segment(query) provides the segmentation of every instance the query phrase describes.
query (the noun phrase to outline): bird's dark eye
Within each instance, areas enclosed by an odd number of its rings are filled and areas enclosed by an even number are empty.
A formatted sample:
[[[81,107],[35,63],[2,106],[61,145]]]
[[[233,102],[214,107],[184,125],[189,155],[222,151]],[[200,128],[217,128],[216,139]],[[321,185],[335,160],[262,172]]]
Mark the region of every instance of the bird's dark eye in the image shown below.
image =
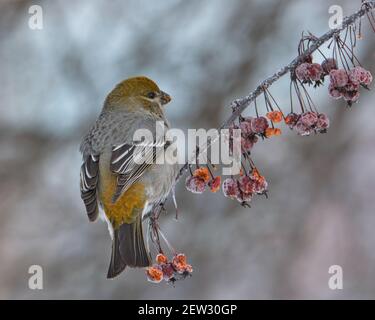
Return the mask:
[[[156,97],[156,93],[154,92],[149,92],[147,95],[148,98],[153,99]]]

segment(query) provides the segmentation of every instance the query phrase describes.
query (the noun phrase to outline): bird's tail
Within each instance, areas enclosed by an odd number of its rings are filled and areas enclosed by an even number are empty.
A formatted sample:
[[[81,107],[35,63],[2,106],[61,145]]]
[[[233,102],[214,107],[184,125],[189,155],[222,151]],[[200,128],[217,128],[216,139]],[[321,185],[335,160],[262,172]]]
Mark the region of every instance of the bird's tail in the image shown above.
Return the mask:
[[[115,277],[123,271],[127,265],[130,267],[146,267],[152,264],[144,242],[142,226],[142,216],[141,214],[137,216],[135,223],[130,224],[124,223],[114,231],[114,235],[112,249],[112,255],[107,277],[111,278]]]

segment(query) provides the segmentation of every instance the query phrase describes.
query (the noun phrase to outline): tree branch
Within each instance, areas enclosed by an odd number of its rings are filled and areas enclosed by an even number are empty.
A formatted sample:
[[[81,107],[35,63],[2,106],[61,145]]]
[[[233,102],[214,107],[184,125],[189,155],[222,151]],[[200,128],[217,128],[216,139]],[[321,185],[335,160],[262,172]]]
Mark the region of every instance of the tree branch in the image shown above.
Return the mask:
[[[375,1],[365,1],[362,5],[361,9],[349,16],[344,18],[341,28],[333,29],[327,32],[323,35],[315,40],[313,44],[306,50],[302,54],[298,56],[288,64],[272,75],[261,82],[253,92],[244,97],[234,100],[230,105],[234,111],[228,119],[221,125],[219,129],[228,128],[241,114],[256,98],[264,92],[264,89],[268,88],[279,79],[302,63],[304,59],[321,47],[326,42],[354,23],[368,12],[375,9]],[[189,162],[186,162],[180,170],[175,180],[175,185],[187,170],[189,166]],[[208,149],[213,140],[205,148],[199,151],[203,152]],[[192,158],[195,159],[196,155]]]

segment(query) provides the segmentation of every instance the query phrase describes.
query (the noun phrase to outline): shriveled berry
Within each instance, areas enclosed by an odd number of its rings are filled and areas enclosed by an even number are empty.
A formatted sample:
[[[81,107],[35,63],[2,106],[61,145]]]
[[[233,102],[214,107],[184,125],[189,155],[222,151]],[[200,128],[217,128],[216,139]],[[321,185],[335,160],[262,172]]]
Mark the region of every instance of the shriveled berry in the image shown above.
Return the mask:
[[[239,192],[237,195],[236,199],[241,203],[246,202],[250,202],[252,200],[253,194],[254,193],[249,193]]]
[[[300,81],[305,82],[309,81],[310,79],[309,69],[310,63],[305,62],[305,63],[300,64],[295,70],[295,73],[297,77]]]
[[[347,72],[343,69],[339,69],[337,70],[331,70],[330,73],[330,81],[333,86],[334,87],[338,88],[343,87],[345,87],[349,80],[349,78]]]
[[[297,133],[298,134],[302,136],[307,136],[311,134],[311,127],[307,126],[300,120],[299,120],[294,128],[294,129]]]
[[[323,69],[321,65],[317,63],[313,63],[309,65],[308,70],[308,75],[310,80],[313,81],[319,81],[322,77],[323,73]]]
[[[223,188],[223,192],[225,196],[233,199],[236,197],[239,191],[237,180],[236,180],[232,178],[226,178],[228,179],[224,180],[222,188]]]
[[[351,103],[355,102],[359,99],[360,93],[359,91],[345,91],[343,95],[343,96],[346,101]]]
[[[285,123],[291,128],[293,128],[296,124],[299,118],[299,115],[295,113],[289,113],[285,118]]]
[[[186,179],[185,185],[188,191],[199,194],[203,193],[205,191],[206,183],[206,182],[198,177],[190,176]]]
[[[318,120],[318,116],[317,113],[310,111],[303,113],[300,118],[299,121],[305,125],[305,126],[310,127],[314,127],[316,124]]]
[[[165,263],[167,264],[163,264],[161,267],[163,274],[163,276],[164,280],[169,281],[173,279],[175,275],[175,271],[172,263]]]
[[[245,120],[240,123],[241,134],[244,135],[249,135],[253,133],[251,126],[251,121],[250,121]]]
[[[254,182],[250,177],[246,176],[243,176],[238,179],[238,183],[239,187],[242,192],[247,194],[255,192],[254,191]]]
[[[320,115],[319,113],[318,120],[316,126],[316,130],[319,132],[324,132],[328,129],[330,125],[330,121],[327,115],[322,113]]]
[[[366,86],[370,85],[373,79],[372,74],[367,70],[360,66],[356,66],[356,67],[350,70],[349,73],[349,79],[354,83],[358,84],[362,84]]]
[[[336,60],[332,58],[328,58],[323,61],[321,65],[323,70],[324,74],[327,74],[326,75],[330,73],[330,71],[335,70],[338,68]]]
[[[328,88],[330,96],[334,98],[334,99],[338,99],[342,97],[342,92],[337,89],[332,83],[330,83]]]
[[[221,178],[222,177],[218,176],[216,177],[209,182],[208,185],[210,188],[211,192],[216,193],[220,188],[221,182]]]
[[[265,131],[269,126],[268,120],[264,117],[256,117],[258,118],[253,118],[251,121],[251,127],[253,132],[257,134],[261,134],[265,132]]]

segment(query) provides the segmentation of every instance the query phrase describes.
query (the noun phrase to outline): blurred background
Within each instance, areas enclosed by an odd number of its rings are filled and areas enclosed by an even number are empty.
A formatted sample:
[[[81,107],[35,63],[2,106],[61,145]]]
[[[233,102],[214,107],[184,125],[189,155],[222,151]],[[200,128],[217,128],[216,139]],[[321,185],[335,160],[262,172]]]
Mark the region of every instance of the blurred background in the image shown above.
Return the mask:
[[[329,98],[326,86],[310,91],[319,110],[329,114],[332,124],[327,134],[301,138],[284,127],[283,135],[256,145],[253,155],[255,162],[270,184],[269,199],[257,197],[249,210],[217,193],[197,196],[186,191],[181,183],[176,190],[181,215],[176,223],[172,206],[168,203],[169,213],[161,218],[161,226],[174,246],[186,254],[194,269],[193,276],[172,286],[165,283],[157,285],[148,282],[142,270],[128,270],[112,281],[106,279],[111,245],[106,225],[101,222],[89,223],[79,194],[79,173],[81,158],[78,149],[81,138],[100,112],[106,94],[121,80],[134,75],[147,75],[174,97],[166,112],[173,126],[185,129],[218,127],[231,112],[227,105],[235,98],[246,95],[263,79],[291,61],[297,55],[297,45],[303,30],[319,35],[328,30],[329,5],[340,4],[348,15],[359,8],[361,1],[253,0],[195,0],[133,1],[129,0],[31,1],[0,0],[0,298],[5,299],[205,299],[269,299],[337,299],[375,298],[375,217],[374,213],[375,159],[374,93],[363,90],[359,103],[348,109],[343,100],[335,101]],[[362,64],[375,73],[375,36],[364,19],[364,40],[358,43],[357,52]],[[289,107],[289,80],[287,76],[272,87],[271,91],[286,112]],[[44,273],[44,290],[28,289],[28,267],[35,264],[42,266]],[[34,4],[42,5],[44,28],[36,31],[29,28],[29,7]],[[343,290],[330,290],[328,286],[330,265],[340,265],[343,269]]]

